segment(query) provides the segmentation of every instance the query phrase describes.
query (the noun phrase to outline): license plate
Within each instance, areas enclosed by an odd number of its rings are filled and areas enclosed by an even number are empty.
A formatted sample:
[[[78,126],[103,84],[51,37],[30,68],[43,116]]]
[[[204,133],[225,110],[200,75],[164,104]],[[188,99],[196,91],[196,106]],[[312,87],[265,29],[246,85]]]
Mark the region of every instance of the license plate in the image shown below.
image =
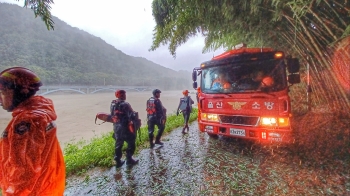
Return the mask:
[[[269,138],[270,141],[278,142],[282,142],[282,138]]]
[[[206,126],[205,129],[206,132],[213,132],[213,126]]]
[[[230,134],[233,135],[241,136],[245,136],[245,130],[244,129],[240,129],[230,128]]]

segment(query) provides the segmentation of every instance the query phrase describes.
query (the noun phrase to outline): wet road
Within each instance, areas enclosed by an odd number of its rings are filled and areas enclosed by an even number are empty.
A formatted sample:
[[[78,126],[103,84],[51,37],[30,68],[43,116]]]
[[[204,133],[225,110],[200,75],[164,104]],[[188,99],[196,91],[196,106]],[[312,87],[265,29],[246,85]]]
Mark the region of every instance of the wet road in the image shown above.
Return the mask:
[[[205,133],[200,133],[197,128],[197,124],[195,121],[190,127],[190,133],[183,136],[180,128],[176,129],[164,138],[164,147],[156,149],[143,149],[136,157],[140,160],[139,164],[131,168],[124,165],[121,169],[111,168],[102,170],[98,169],[91,171],[83,178],[70,178],[65,192],[65,196],[90,195],[176,195],[301,195],[322,195],[324,190],[333,190],[343,192],[350,184],[343,185],[339,188],[327,184],[327,180],[332,179],[337,180],[340,176],[324,174],[318,171],[315,179],[313,168],[301,166],[299,160],[293,160],[296,156],[291,156],[291,152],[284,148],[258,145],[254,143],[240,140],[221,137],[217,139],[211,138]]]
[[[204,159],[206,156],[208,144],[208,135],[197,132],[197,122],[190,126],[189,134],[182,135],[180,128],[173,131],[163,139],[164,143],[164,147],[152,149],[145,149],[135,156],[139,159],[139,163],[131,168],[125,165],[120,169],[112,168],[105,171],[94,172],[100,176],[91,177],[83,182],[70,182],[66,188],[65,195],[151,195],[188,195],[194,193],[199,193],[200,189]]]

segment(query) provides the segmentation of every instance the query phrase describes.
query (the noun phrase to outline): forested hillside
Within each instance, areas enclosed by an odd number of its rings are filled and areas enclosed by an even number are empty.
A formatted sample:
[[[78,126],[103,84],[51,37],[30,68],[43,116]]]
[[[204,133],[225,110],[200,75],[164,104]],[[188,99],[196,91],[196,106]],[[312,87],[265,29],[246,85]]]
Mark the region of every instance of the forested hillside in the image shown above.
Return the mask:
[[[72,84],[87,85],[147,85],[158,86],[164,89],[177,89],[190,88],[191,82],[191,76],[189,72],[183,71],[175,71],[154,63],[144,58],[138,57],[133,57],[125,54],[103,40],[77,28],[72,27],[67,24],[56,17],[52,17],[55,24],[55,31],[48,31],[40,18],[34,18],[32,10],[0,2],[0,71],[7,67],[18,66],[23,66],[31,69],[38,73],[46,85],[51,84],[74,85]]]

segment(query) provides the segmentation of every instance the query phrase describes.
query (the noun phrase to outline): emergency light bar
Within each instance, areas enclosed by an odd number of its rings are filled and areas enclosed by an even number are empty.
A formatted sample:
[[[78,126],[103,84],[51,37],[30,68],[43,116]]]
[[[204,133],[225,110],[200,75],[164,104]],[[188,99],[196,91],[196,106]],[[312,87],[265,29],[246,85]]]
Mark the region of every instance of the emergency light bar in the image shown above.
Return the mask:
[[[245,47],[243,48],[245,48],[248,46],[244,43],[239,43],[241,44],[238,44],[232,47],[234,48],[232,49],[237,49]]]

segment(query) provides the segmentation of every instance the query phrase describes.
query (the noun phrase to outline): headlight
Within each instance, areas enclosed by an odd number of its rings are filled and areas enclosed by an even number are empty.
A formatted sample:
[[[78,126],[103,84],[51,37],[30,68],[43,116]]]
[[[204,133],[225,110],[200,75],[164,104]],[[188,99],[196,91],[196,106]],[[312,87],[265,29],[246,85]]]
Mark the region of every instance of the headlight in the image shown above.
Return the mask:
[[[264,126],[274,126],[285,127],[289,126],[289,118],[287,117],[288,118],[283,118],[281,117],[277,119],[278,118],[270,117],[262,117],[260,121],[260,124]]]
[[[283,57],[283,53],[281,52],[276,52],[274,56],[275,59],[278,59]]]
[[[261,125],[270,126],[275,126],[277,125],[277,121],[276,118],[264,117],[262,117],[260,123],[261,121]]]
[[[205,121],[208,121],[219,122],[218,115],[216,114],[202,113],[201,114],[201,119]]]

